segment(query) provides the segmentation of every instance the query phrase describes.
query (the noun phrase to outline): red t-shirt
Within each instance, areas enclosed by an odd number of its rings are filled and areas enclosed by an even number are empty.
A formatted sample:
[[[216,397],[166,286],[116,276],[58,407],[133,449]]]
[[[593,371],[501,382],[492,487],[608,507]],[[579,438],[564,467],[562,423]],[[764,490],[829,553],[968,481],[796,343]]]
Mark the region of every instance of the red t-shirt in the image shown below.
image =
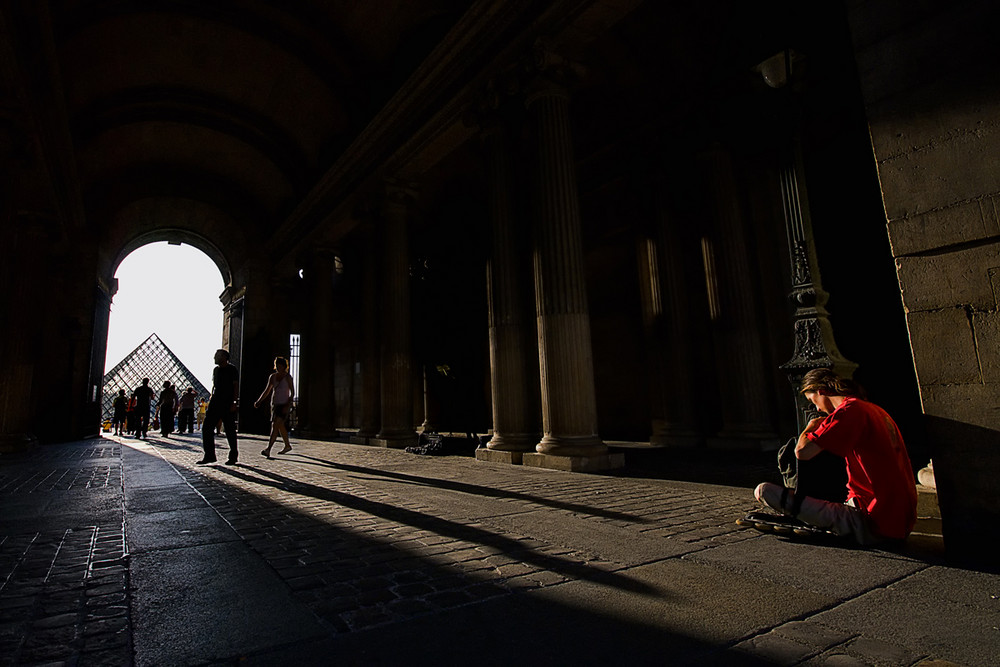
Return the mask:
[[[884,537],[902,539],[911,532],[916,520],[917,493],[911,465],[899,428],[886,412],[872,403],[849,396],[841,405],[825,419],[815,431],[807,434],[807,438],[822,448],[846,459],[848,499],[855,498],[858,507],[867,513],[877,532]]]

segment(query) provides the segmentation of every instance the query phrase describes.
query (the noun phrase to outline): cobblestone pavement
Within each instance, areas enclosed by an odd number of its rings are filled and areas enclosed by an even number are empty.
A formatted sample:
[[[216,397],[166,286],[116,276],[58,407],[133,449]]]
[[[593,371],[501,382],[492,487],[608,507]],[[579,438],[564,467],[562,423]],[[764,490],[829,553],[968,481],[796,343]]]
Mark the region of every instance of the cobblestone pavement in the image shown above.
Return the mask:
[[[631,480],[629,492],[622,493],[622,480],[611,477],[525,473],[525,469],[491,470],[489,487],[458,480],[483,478],[482,464],[467,458],[450,457],[443,469],[439,461],[431,475],[446,473],[449,479],[392,471],[392,464],[409,463],[415,456],[399,451],[343,445],[297,445],[293,453],[267,461],[254,450],[237,466],[194,466],[201,452],[196,445],[172,445],[159,451],[254,550],[270,563],[287,584],[334,632],[348,632],[464,605],[477,600],[584,578],[615,579],[620,565],[591,553],[505,531],[468,517],[461,505],[429,504],[406,493],[415,487],[445,489],[497,500],[508,506],[499,515],[543,509],[660,538],[672,538],[694,550],[702,544],[757,537],[733,528],[733,517],[748,504],[745,499],[716,499],[710,509],[700,492],[658,487]],[[338,462],[341,451],[351,463]],[[322,448],[322,458],[311,452]]]
[[[5,457],[0,465],[0,500],[4,508],[0,548],[0,664],[70,663],[120,665],[131,661],[122,501],[121,445],[107,440],[95,440],[82,445],[44,448],[30,456]],[[113,500],[109,509],[105,501],[92,513],[94,495]]]
[[[736,528],[733,519],[752,507],[749,489],[616,475],[587,475],[482,463],[466,457],[425,457],[399,451],[332,443],[296,441],[292,453],[264,459],[261,438],[242,435],[240,464],[196,466],[201,450],[196,435],[140,441],[103,439],[42,448],[31,454],[0,459],[0,491],[6,511],[0,526],[0,664],[156,664],[135,651],[135,588],[130,588],[123,487],[142,474],[142,464],[123,467],[122,446],[163,463],[234,531],[238,542],[262,559],[293,601],[316,619],[322,637],[384,636],[388,629],[440,617],[468,614],[479,605],[592,585],[650,600],[660,593],[642,572],[669,563],[711,570],[716,581],[762,568],[768,558],[785,558],[788,549],[808,549],[844,565],[882,570],[858,583],[828,592],[812,585],[801,591],[803,614],[791,602],[770,625],[749,621],[716,645],[730,657],[769,664],[914,665],[948,653],[945,641],[938,652],[888,632],[857,630],[837,616],[851,605],[876,605],[902,581],[929,586],[981,588],[985,599],[964,603],[963,613],[985,629],[978,651],[1000,647],[995,619],[1000,617],[998,576],[970,572],[951,584],[938,584],[939,564],[905,554],[874,554],[859,549],[822,554],[822,545],[787,544],[773,537]],[[252,653],[206,657],[223,662],[253,660]],[[275,645],[275,653],[257,652],[262,665],[284,650]],[[633,664],[671,664],[660,660],[633,660]],[[920,599],[931,606],[945,602]]]

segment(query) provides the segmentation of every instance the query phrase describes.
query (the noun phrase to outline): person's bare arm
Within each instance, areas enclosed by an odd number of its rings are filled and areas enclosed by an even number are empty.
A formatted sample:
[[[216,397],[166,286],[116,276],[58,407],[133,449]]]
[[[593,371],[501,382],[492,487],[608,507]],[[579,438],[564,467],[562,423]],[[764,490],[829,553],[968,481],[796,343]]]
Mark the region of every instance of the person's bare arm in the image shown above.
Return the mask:
[[[820,453],[823,449],[818,444],[808,438],[807,435],[816,429],[824,421],[825,417],[819,417],[812,419],[800,435],[795,450],[796,459],[805,460],[810,460]]]
[[[265,388],[260,396],[254,404],[255,407],[259,408],[260,404],[269,396],[273,388],[274,375],[272,373],[269,377]]]

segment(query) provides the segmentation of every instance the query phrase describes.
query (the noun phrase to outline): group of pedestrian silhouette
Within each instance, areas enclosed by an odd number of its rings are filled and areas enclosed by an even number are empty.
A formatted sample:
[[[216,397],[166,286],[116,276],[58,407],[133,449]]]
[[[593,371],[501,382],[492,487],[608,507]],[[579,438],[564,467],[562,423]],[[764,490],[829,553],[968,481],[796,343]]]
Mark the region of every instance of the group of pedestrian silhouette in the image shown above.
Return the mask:
[[[198,463],[202,465],[216,462],[215,437],[220,428],[224,430],[229,446],[228,464],[235,464],[239,457],[236,421],[239,404],[239,377],[237,368],[229,363],[229,352],[221,348],[214,354],[213,387],[210,399],[199,398],[194,388],[190,387],[178,396],[176,386],[165,380],[161,392],[156,396],[148,378],[144,378],[128,399],[123,388],[114,399],[112,425],[116,436],[128,435],[146,440],[152,422],[153,429],[159,428],[161,436],[168,437],[173,432],[193,434],[196,414],[198,428],[202,433],[204,456]],[[274,372],[270,374],[266,386],[253,406],[259,408],[270,398],[271,420],[272,425],[268,446],[260,453],[270,459],[273,446],[278,437],[282,438],[284,445],[281,454],[291,451],[288,429],[288,423],[295,390],[286,359],[279,356],[274,359]]]
[[[162,436],[167,437],[173,432],[193,434],[196,422],[199,430],[203,429],[208,401],[203,397],[198,397],[195,389],[191,386],[178,396],[176,385],[164,380],[162,389],[157,397],[148,378],[143,378],[141,384],[132,391],[131,396],[126,396],[126,389],[120,389],[113,403],[113,413],[111,424],[114,435],[135,437],[145,440],[151,427],[155,430],[159,429]]]

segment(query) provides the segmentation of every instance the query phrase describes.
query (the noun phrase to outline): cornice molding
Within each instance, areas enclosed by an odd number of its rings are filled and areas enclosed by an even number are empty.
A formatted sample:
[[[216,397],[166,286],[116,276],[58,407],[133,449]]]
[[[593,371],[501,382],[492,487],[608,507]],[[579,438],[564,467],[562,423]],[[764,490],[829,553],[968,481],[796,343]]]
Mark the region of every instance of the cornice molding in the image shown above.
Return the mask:
[[[540,35],[552,35],[550,44],[561,53],[568,42],[594,38],[600,32],[593,28],[595,6],[600,6],[601,24],[605,29],[634,8],[634,0],[555,0],[545,3],[529,0],[484,0],[475,4],[459,21],[293,211],[276,229],[270,241],[280,257],[290,257],[322,225],[325,239],[338,238],[349,233],[358,224],[352,213],[352,199],[380,186],[386,178],[399,177],[415,180],[428,165],[427,154],[445,154],[473,137],[477,129],[465,123],[468,110],[483,93],[490,79],[513,67],[523,67]]]

